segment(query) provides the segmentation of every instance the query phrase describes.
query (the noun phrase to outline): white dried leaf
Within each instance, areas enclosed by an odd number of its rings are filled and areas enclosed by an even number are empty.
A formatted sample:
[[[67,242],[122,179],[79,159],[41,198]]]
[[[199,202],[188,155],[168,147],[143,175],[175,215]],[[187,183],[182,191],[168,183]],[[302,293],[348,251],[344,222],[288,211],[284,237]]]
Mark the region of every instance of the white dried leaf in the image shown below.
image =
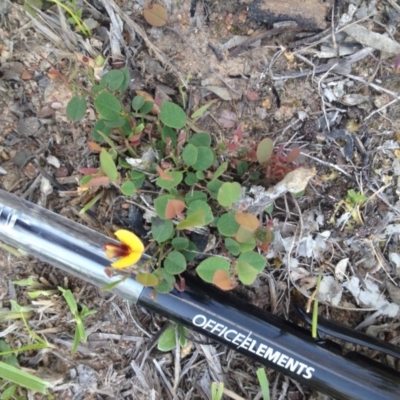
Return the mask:
[[[143,164],[143,160],[140,158],[135,158],[137,159],[131,158],[126,158],[125,161],[130,165],[135,168],[139,167]]]
[[[57,160],[59,159],[51,155],[49,156],[48,156],[46,160],[47,160],[47,163],[55,167],[56,168],[60,168],[61,164],[59,160]]]
[[[308,258],[312,257],[315,246],[315,242],[311,235],[307,235],[306,237],[303,237],[299,244],[297,254],[302,257],[308,257]]]
[[[349,260],[349,258],[344,258],[338,262],[335,268],[335,277],[340,281],[342,281],[345,277],[345,271],[346,271]]]
[[[396,268],[400,268],[400,255],[397,253],[392,252],[392,253],[389,254],[389,258],[391,262],[395,265]]]
[[[46,196],[51,195],[49,194],[53,193],[53,188],[49,180],[45,178],[42,178],[40,188],[41,193],[45,195]]]
[[[6,175],[7,173],[7,171],[0,166],[0,175]]]
[[[357,303],[366,306],[375,308],[379,311],[381,315],[385,315],[393,318],[400,312],[400,308],[397,304],[391,303],[380,293],[378,285],[373,282],[369,279],[365,280],[365,288],[361,288],[359,278],[354,276],[348,281],[343,283],[343,287],[350,291]]]
[[[301,267],[295,269],[290,271],[290,276],[292,281],[294,281],[294,282],[309,276],[311,274],[305,268]]]
[[[365,102],[369,101],[370,97],[359,94],[347,94],[343,96],[338,100],[341,102],[341,103],[349,106],[354,106],[359,105]]]
[[[399,176],[400,174],[400,160],[399,158],[395,158],[393,161],[392,165],[392,169],[395,176]]]
[[[282,257],[282,262],[287,265],[287,266],[290,271],[294,270],[298,268],[299,262],[297,258],[291,257],[289,259],[288,254],[285,254],[283,258]]]
[[[387,226],[385,231],[385,235],[389,235],[398,234],[400,233],[400,224],[391,224]]]
[[[316,221],[320,226],[324,225],[324,222],[325,218],[323,214],[322,213],[317,216]],[[327,232],[329,233],[330,236],[330,231],[324,231]]]
[[[319,288],[318,295],[318,299],[322,302],[330,303],[335,306],[339,305],[342,296],[343,290],[342,285],[335,280],[333,276],[325,276],[321,281]]]
[[[305,121],[308,117],[308,114],[304,111],[298,111],[298,114],[297,112],[298,117],[301,121]]]

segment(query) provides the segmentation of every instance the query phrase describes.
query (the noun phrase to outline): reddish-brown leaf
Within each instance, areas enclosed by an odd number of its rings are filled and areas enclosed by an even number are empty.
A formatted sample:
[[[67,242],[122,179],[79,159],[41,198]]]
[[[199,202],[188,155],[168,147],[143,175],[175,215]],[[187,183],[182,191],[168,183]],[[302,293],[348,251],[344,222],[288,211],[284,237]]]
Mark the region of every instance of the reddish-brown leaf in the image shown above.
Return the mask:
[[[166,219],[172,219],[176,217],[181,215],[186,206],[184,202],[180,200],[170,199],[167,203],[165,211],[165,215]]]
[[[88,147],[90,151],[97,152],[101,152],[102,148],[101,147],[98,143],[92,141],[88,141]]]
[[[158,165],[156,169],[161,178],[169,181],[173,181],[174,180],[173,177],[172,177],[160,167]]]
[[[231,290],[237,286],[237,282],[232,278],[230,276],[225,270],[218,270],[214,273],[213,278],[213,284],[215,285],[222,290],[227,291],[227,290]]]
[[[96,174],[99,170],[99,168],[81,167],[76,169],[79,170],[77,171],[84,175],[91,175]]]
[[[109,185],[111,181],[110,180],[107,176],[96,176],[98,177],[93,177],[89,182],[84,185],[84,187],[94,187],[105,186]]]
[[[248,230],[252,232],[255,232],[258,228],[260,223],[259,222],[258,218],[253,215],[249,213],[239,213],[235,214],[235,220],[237,221],[239,225]]]
[[[293,162],[299,157],[301,150],[300,148],[294,148],[287,154],[286,158],[286,162],[291,163],[289,162]]]

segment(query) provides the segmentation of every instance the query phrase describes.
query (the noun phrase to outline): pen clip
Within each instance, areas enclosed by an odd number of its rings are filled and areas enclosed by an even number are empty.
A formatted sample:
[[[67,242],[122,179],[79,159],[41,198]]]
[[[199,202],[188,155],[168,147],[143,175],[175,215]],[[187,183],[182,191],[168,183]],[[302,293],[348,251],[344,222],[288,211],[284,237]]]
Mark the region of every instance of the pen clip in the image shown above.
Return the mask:
[[[329,320],[318,315],[318,323],[317,330],[328,335],[359,345],[365,346],[369,348],[386,354],[400,359],[400,348],[396,346],[373,337],[362,332],[360,332]],[[312,314],[307,312],[300,306],[296,305],[295,308],[297,312],[306,323],[310,325],[312,324]]]

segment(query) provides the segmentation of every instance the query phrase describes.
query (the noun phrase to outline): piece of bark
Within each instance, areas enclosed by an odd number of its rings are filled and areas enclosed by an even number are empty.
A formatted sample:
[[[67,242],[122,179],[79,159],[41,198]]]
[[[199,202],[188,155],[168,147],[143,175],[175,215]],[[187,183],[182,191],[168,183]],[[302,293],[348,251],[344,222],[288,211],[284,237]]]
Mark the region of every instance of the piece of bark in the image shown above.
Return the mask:
[[[271,26],[276,22],[289,21],[295,21],[299,26],[310,29],[326,29],[328,25],[326,18],[327,12],[330,6],[329,3],[323,3],[319,0],[304,0],[300,1],[296,0],[282,0],[278,1],[270,0],[241,0],[241,2],[247,4],[249,12],[249,18],[259,22],[264,22]]]

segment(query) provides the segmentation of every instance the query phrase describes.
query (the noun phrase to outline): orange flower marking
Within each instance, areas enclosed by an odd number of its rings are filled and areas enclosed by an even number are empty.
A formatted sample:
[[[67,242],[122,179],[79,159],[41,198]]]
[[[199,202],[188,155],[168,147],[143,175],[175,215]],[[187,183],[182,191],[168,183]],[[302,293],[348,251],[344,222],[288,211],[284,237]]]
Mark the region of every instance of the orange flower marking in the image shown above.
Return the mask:
[[[141,240],[133,233],[127,230],[119,230],[115,232],[115,235],[121,243],[119,244],[109,243],[104,246],[105,251],[107,258],[119,258],[116,262],[111,263],[111,267],[115,269],[123,269],[131,266],[137,263],[140,259],[144,251],[144,246]]]

